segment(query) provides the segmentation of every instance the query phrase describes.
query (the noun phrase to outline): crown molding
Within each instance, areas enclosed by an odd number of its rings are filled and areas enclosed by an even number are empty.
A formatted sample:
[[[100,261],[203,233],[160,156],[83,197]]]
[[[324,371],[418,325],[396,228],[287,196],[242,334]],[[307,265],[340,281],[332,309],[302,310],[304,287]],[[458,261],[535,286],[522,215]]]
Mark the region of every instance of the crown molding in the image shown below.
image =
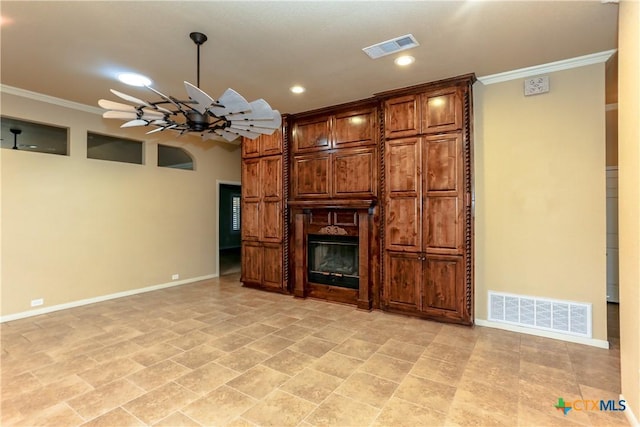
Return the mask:
[[[606,62],[618,49],[613,49],[605,51],[573,58],[553,62],[514,70],[485,76],[478,77],[478,81],[486,85],[497,83],[549,73],[600,63]]]
[[[0,84],[0,92],[22,97],[63,107],[95,114],[103,114],[104,110],[100,108],[87,105],[39,93],[2,84]]]

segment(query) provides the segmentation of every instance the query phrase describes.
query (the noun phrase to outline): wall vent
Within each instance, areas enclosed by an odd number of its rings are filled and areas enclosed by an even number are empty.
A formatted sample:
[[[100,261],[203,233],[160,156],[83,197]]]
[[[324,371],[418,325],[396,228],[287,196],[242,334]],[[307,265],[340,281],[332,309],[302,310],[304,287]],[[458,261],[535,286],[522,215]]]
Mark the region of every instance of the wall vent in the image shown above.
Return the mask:
[[[517,295],[489,291],[488,320],[497,322],[550,331],[554,332],[592,338],[592,304]]]
[[[366,47],[362,49],[367,55],[373,59],[376,59],[391,54],[418,46],[420,45],[412,34],[408,34],[403,36],[402,36]]]

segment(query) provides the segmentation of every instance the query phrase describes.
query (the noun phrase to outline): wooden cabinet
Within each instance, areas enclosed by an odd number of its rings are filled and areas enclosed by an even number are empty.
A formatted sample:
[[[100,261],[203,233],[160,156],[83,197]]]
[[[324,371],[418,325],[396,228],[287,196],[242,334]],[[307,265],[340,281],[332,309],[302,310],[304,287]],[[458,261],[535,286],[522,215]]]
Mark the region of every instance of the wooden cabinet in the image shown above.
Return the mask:
[[[384,227],[384,260],[382,305],[387,309],[442,320],[466,324],[472,324],[472,262],[471,157],[470,123],[464,121],[464,117],[470,118],[470,91],[472,80],[467,80],[444,87],[430,88],[426,85],[414,94],[401,93],[397,96],[384,99],[385,117],[385,136],[383,161]]]
[[[317,114],[310,117],[294,118],[292,126],[292,137],[293,143],[291,165],[292,174],[291,181],[291,194],[293,200],[316,199],[324,199],[377,198],[379,185],[378,174],[379,166],[377,144],[377,123],[376,114],[377,108],[359,106],[355,108],[349,108]]]
[[[281,130],[271,135],[263,135],[255,140],[244,139],[242,147],[243,156],[242,165],[242,203],[241,207],[242,263],[241,281],[246,285],[255,286],[278,291],[286,291],[284,249],[286,223],[285,218],[286,189],[284,181],[285,163],[283,154],[285,146]]]

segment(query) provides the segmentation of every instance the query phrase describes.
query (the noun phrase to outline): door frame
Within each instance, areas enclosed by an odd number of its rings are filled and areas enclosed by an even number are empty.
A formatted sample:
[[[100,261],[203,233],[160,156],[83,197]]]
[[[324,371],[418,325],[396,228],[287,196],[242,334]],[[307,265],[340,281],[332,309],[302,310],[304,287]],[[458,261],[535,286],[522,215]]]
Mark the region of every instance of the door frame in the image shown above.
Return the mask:
[[[216,189],[217,195],[216,200],[215,219],[216,229],[214,242],[215,260],[215,277],[220,277],[220,262],[219,258],[220,252],[220,188],[221,185],[232,185],[237,186],[241,188],[241,182],[236,181],[220,180],[216,180]],[[242,224],[241,229],[242,231]]]

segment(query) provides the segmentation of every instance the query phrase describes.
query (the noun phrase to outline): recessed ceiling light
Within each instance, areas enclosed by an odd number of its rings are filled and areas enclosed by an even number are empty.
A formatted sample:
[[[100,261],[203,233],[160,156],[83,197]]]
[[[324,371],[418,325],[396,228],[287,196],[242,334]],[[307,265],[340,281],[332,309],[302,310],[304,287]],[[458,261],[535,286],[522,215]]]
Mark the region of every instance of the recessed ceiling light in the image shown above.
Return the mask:
[[[296,94],[300,94],[304,92],[305,92],[305,88],[301,86],[297,85],[290,88],[290,91]]]
[[[406,66],[411,64],[415,62],[415,58],[412,56],[406,55],[404,55],[399,57],[394,60],[394,63],[399,66]]]
[[[119,81],[128,85],[135,86],[148,86],[151,84],[151,80],[147,77],[139,74],[133,73],[122,73],[117,76]]]

